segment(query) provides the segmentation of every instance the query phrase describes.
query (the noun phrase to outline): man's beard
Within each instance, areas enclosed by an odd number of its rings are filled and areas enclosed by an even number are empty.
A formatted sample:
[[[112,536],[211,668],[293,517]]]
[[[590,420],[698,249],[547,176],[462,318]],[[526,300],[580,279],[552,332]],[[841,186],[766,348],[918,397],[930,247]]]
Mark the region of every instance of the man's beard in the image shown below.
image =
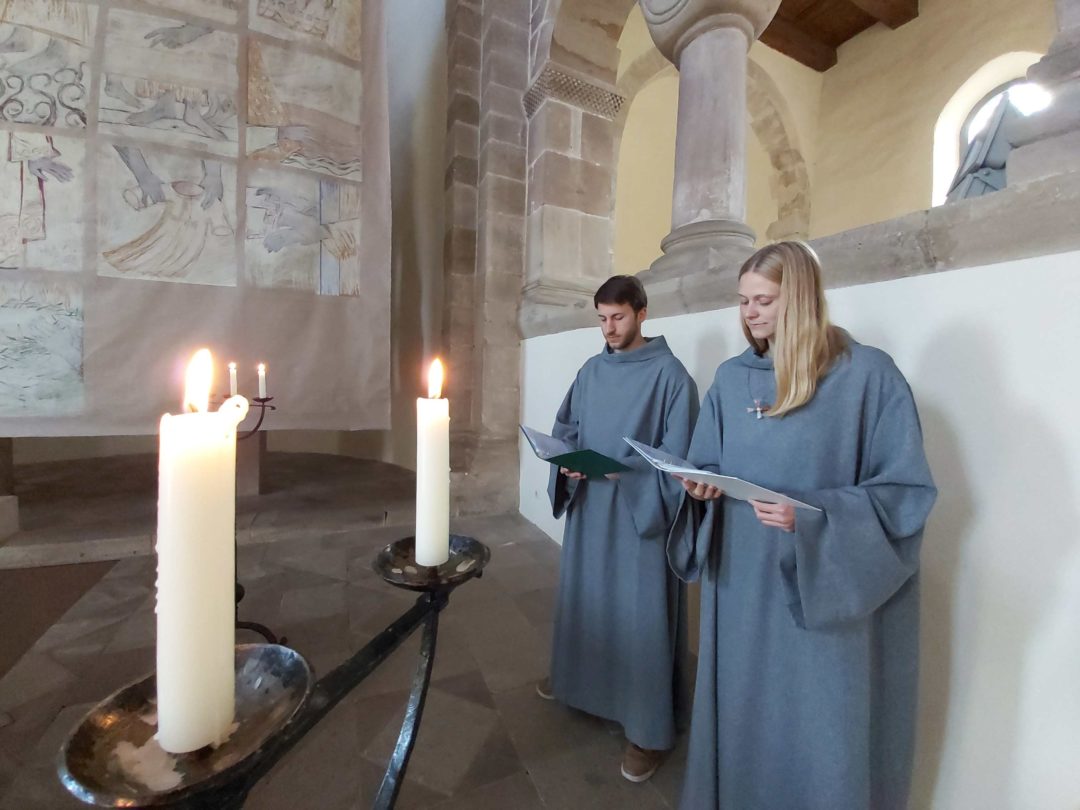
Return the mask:
[[[639,332],[636,330],[626,335],[620,340],[616,336],[609,340],[609,345],[615,350],[620,351],[625,349],[633,343],[637,339]],[[619,342],[614,344],[610,340],[619,340]]]

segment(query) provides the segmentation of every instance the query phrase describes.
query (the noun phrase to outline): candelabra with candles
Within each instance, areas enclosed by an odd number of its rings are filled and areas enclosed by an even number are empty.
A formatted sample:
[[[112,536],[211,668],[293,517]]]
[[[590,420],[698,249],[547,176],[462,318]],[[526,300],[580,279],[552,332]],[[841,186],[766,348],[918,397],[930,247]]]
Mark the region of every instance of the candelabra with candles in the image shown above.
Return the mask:
[[[414,605],[341,665],[317,681],[305,659],[295,650],[276,644],[237,645],[235,657],[236,710],[233,731],[224,743],[183,754],[171,754],[161,749],[156,737],[155,675],[150,675],[122,689],[95,706],[68,738],[59,754],[58,771],[62,783],[78,800],[101,807],[163,807],[178,810],[235,810],[242,808],[251,790],[315,725],[382,663],[416,630],[423,627],[418,661],[398,738],[372,806],[376,810],[392,810],[400,790],[422,717],[435,657],[439,616],[449,603],[450,594],[467,580],[481,577],[491,555],[486,545],[472,538],[450,535],[448,560],[433,567],[417,564],[414,537],[396,541],[378,552],[371,566],[388,584],[421,593]]]
[[[157,670],[99,703],[65,741],[58,766],[61,781],[72,794],[86,803],[110,807],[241,808],[254,785],[311,729],[418,628],[423,627],[418,663],[400,732],[373,806],[379,810],[393,808],[415,740],[432,674],[439,616],[456,586],[481,575],[491,556],[487,547],[473,538],[449,535],[448,401],[440,397],[441,364],[433,362],[428,397],[418,400],[417,532],[380,550],[371,566],[390,585],[422,592],[415,605],[328,675],[315,682],[309,665],[296,651],[275,643],[234,646],[228,607],[229,585],[225,556],[230,528],[235,542],[235,502],[225,484],[235,473],[236,428],[250,411],[248,401],[236,395],[235,366],[230,366],[231,395],[215,413],[208,409],[212,359],[205,348],[194,355],[186,379],[183,414],[162,416],[159,461],[157,640]],[[260,365],[257,425],[239,438],[257,435],[270,404],[265,389],[265,368]],[[238,622],[236,626],[263,632],[262,625]]]
[[[266,366],[263,362],[257,365],[258,385],[258,395],[250,400],[248,418],[252,417],[252,411],[257,408],[257,416],[254,426],[243,432],[237,432],[237,441],[245,441],[257,437],[261,441],[260,431],[268,411],[276,411],[276,406],[272,405],[273,397],[267,397]],[[286,643],[285,637],[278,638],[266,625],[256,622],[241,620],[239,614],[240,604],[246,593],[245,587],[239,580],[239,574],[236,570],[235,575],[235,629],[252,631],[260,635],[270,644]],[[238,392],[237,373],[237,364],[231,361],[228,365],[230,396],[236,396]],[[238,559],[238,542],[234,532],[234,551]]]
[[[241,620],[239,615],[240,603],[244,598],[246,591],[245,587],[239,580],[239,573],[237,569],[236,576],[236,608],[235,627],[239,630],[247,630],[255,632],[262,636],[269,644],[286,643],[286,637],[278,638],[268,627],[258,622]],[[274,397],[265,397],[265,388],[263,387],[261,396],[252,399],[253,407],[258,407],[257,421],[253,427],[243,433],[238,433],[237,440],[242,441],[251,439],[259,434],[262,425],[267,411],[276,411],[276,406],[270,404]],[[234,546],[237,550],[238,557],[238,543],[234,538]],[[265,376],[261,376],[260,380],[265,380]]]

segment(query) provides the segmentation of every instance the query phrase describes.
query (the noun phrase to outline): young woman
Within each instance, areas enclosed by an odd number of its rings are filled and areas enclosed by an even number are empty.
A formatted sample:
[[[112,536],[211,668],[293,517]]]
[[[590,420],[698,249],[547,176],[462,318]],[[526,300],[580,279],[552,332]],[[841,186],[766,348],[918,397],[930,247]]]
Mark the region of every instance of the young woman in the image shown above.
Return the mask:
[[[700,468],[738,477],[793,496],[821,511],[726,498],[714,487],[684,482],[687,493],[667,543],[670,564],[684,581],[702,580],[699,664],[682,806],[683,810],[901,810],[906,807],[913,754],[918,642],[918,556],[923,527],[937,494],[924,456],[919,420],[908,384],[886,353],[860,344],[829,322],[817,257],[806,244],[786,242],[763,247],[746,262],[739,274],[740,314],[749,349],[721,365],[701,407],[688,458]]]

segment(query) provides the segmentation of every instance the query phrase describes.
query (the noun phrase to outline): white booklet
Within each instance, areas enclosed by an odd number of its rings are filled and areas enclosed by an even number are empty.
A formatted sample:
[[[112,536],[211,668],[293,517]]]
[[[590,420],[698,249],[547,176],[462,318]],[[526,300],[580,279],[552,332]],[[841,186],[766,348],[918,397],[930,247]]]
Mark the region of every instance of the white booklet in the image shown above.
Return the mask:
[[[724,495],[744,501],[754,500],[769,503],[786,503],[798,508],[820,511],[820,509],[785,495],[735,477],[713,473],[696,468],[687,461],[624,436],[625,441],[654,467],[673,476],[698,483],[710,484],[723,490]]]

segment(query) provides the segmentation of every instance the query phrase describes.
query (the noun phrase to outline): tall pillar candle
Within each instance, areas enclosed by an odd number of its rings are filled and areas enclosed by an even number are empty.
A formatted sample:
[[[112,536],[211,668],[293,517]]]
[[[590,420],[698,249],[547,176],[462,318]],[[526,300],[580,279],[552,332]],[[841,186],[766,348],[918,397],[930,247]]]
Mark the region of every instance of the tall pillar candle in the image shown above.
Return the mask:
[[[226,739],[234,717],[235,575],[235,467],[236,429],[248,411],[247,399],[231,396],[216,413],[208,410],[213,360],[206,349],[198,351],[188,367],[183,414],[165,414],[160,421],[159,486],[157,537],[157,686],[158,742],[165,751],[181,754]]]
[[[449,415],[448,400],[440,397],[443,379],[443,369],[440,360],[434,360],[429,371],[428,398],[417,399],[417,451],[416,530],[415,547],[416,561],[419,565],[436,566],[448,560],[449,528]]]

